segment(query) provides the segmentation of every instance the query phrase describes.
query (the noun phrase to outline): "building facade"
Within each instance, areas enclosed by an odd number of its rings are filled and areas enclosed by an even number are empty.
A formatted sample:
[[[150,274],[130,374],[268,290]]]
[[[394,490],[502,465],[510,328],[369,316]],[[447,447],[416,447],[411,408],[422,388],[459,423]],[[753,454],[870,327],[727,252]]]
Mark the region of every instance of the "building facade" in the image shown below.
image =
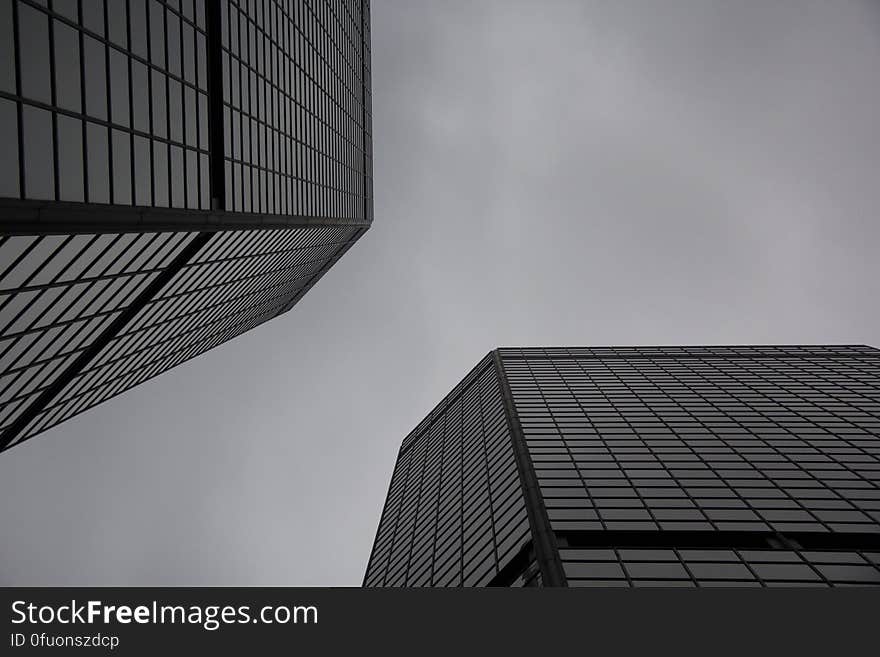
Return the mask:
[[[372,198],[369,1],[362,0],[6,0],[0,4],[0,134],[3,145],[0,173],[0,450],[8,448],[290,309],[369,227],[372,220]]]
[[[553,348],[499,349],[489,354],[403,442],[398,457],[364,581],[365,586],[787,586],[880,585],[880,350],[864,346],[743,346],[729,347]]]

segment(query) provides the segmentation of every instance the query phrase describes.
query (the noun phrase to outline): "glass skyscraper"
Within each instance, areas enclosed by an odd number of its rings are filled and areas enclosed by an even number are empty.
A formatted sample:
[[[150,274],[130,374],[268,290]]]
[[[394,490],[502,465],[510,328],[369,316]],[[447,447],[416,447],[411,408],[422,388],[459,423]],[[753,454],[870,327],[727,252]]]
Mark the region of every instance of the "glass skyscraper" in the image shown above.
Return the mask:
[[[372,198],[369,1],[363,0],[6,0],[0,3],[0,353],[0,449],[7,448],[290,309],[372,224]]]
[[[492,351],[402,442],[364,581],[365,586],[779,586],[880,585],[880,350],[865,346],[739,346],[731,347],[509,348]]]

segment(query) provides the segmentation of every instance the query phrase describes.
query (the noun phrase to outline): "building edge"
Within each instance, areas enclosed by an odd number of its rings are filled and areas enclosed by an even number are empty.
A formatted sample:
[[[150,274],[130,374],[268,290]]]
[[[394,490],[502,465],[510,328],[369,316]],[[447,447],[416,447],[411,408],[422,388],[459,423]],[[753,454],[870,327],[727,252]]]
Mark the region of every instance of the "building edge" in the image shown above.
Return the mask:
[[[508,382],[499,349],[495,349],[490,354],[497,374],[502,395],[502,402],[511,439],[511,443],[525,503],[527,515],[531,529],[535,558],[541,573],[542,585],[546,587],[566,587],[567,583],[555,537],[543,499],[533,465],[516,411],[511,390]]]

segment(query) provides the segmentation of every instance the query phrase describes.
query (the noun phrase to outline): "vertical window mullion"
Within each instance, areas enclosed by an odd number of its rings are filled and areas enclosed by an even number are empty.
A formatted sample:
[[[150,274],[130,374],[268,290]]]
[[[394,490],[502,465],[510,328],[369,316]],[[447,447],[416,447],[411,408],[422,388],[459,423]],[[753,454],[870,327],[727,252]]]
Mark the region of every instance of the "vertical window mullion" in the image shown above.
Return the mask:
[[[147,108],[150,134],[148,142],[150,189],[150,199],[152,207],[156,205],[156,197],[155,164],[154,147],[155,131],[153,111],[153,79],[152,70],[153,66],[152,37],[152,22],[150,16],[150,6],[146,1],[144,4],[144,21],[147,55],[146,59],[147,73],[147,95],[148,99]],[[131,24],[131,18],[128,23]]]
[[[51,114],[52,118],[53,151],[54,189],[53,199],[60,200],[60,195],[59,155],[58,138],[57,113],[54,109],[58,106],[56,90],[55,53],[54,32],[54,19],[50,16],[48,20],[49,53],[50,81],[50,96],[53,109]]]
[[[83,15],[82,4],[78,0],[77,13],[79,26],[77,31],[79,42],[79,47],[80,55],[79,59],[80,71],[80,101],[79,114],[84,115],[85,111],[86,95],[85,37],[82,30],[83,20]],[[89,185],[88,154],[87,123],[81,115],[80,120],[80,125],[82,133],[82,159],[83,181],[83,198],[86,202],[90,202]]]
[[[113,158],[113,118],[111,107],[111,99],[113,95],[112,82],[110,72],[110,35],[107,3],[102,1],[104,30],[104,39],[102,46],[104,51],[106,102],[106,111],[108,126],[104,128],[107,136],[107,152],[108,202],[112,204],[116,202],[114,185],[115,173]]]
[[[12,5],[12,21],[15,57],[16,89],[17,100],[16,101],[16,107],[18,126],[19,194],[20,198],[25,198],[27,191],[25,175],[25,171],[23,130],[23,111],[21,98],[22,94],[21,71],[21,55],[18,10],[18,0],[13,0]]]
[[[168,17],[170,11],[164,3],[161,4],[163,32],[164,64],[165,68],[163,72],[163,76],[165,92],[166,138],[167,142],[165,148],[167,152],[166,159],[167,193],[168,207],[173,207],[173,199],[172,186],[175,184],[172,175],[172,162],[173,158],[171,121],[170,106],[170,63]]]
[[[134,132],[135,128],[134,107],[132,51],[131,16],[131,4],[130,0],[116,0],[119,1],[124,1],[126,6],[126,41],[128,45],[129,52],[126,52],[126,59],[128,74],[128,95],[129,129],[128,133],[130,158],[129,165],[129,172],[131,183],[130,187],[131,191],[131,203],[133,206],[137,205],[137,183],[135,171],[135,149]]]

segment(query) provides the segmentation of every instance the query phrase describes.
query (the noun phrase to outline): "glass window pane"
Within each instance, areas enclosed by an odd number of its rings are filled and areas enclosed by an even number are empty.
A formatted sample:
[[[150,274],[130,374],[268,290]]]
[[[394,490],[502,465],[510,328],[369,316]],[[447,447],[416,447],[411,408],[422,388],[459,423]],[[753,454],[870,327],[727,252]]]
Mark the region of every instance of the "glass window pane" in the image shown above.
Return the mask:
[[[168,78],[168,98],[170,122],[170,139],[177,142],[183,142],[183,118],[182,95],[181,85],[178,81]]]
[[[84,48],[85,96],[86,114],[101,119],[107,119],[106,70],[106,48],[102,43],[90,37],[84,37],[83,42]]]
[[[184,185],[185,181],[184,175],[183,154],[183,149],[173,145],[170,149],[171,153],[171,159],[172,203],[172,207],[185,207],[185,189]]]
[[[51,103],[51,92],[48,29],[48,18],[45,14],[24,4],[18,4],[20,59],[22,96]]]
[[[17,285],[26,285],[33,281],[34,277],[42,270],[50,256],[57,248],[63,244],[66,237],[62,235],[47,235],[38,240],[33,251],[29,252],[27,256],[3,282],[4,287],[11,287]]]
[[[87,126],[87,149],[89,202],[96,203],[109,203],[110,199],[109,180],[109,161],[107,128],[97,124],[89,122]]]
[[[79,22],[78,11],[78,0],[53,0],[53,11],[66,17],[77,23]]]
[[[231,124],[232,132],[232,159],[239,160],[243,159],[241,153],[240,122],[240,115],[237,111],[233,111]]]
[[[0,89],[12,93],[16,93],[15,60],[12,13],[12,4],[4,1],[0,6]]]
[[[66,269],[82,247],[82,243],[72,238],[63,238],[55,247],[63,245],[60,251],[55,254],[46,264],[32,280],[31,284],[38,285],[47,284],[61,278],[60,273]]]
[[[58,106],[78,113],[82,111],[81,102],[80,73],[80,52],[78,31],[57,20],[53,22],[55,46],[55,66],[56,98]]]
[[[190,87],[185,87],[185,106],[186,136],[185,143],[189,146],[197,146],[197,118],[196,95],[195,90]]]
[[[168,59],[168,70],[173,74],[177,76],[181,75],[180,31],[180,20],[178,16],[171,12],[167,12],[167,37]]]
[[[0,138],[5,146],[2,150],[2,157],[0,157],[0,197],[13,198],[18,198],[20,194],[19,189],[18,125],[17,108],[15,103],[4,99],[0,99]]]
[[[82,19],[82,23],[85,28],[102,36],[104,35],[104,4],[103,0],[81,0]]]
[[[107,5],[107,13],[109,32],[109,40],[125,48],[127,47],[127,21],[126,2],[117,0],[111,0]]]
[[[129,22],[131,33],[131,51],[144,58],[148,58],[147,37],[146,27],[147,23],[146,17],[147,15],[146,0],[129,0],[129,9],[130,11]]]
[[[150,109],[147,67],[139,62],[132,60],[131,64],[133,109],[133,128],[146,133],[150,133],[149,109]]]
[[[113,123],[129,127],[129,96],[128,73],[128,57],[114,49],[110,49],[111,119]]]
[[[200,164],[199,170],[200,174],[199,192],[200,196],[200,206],[202,210],[210,210],[210,204],[209,193],[210,189],[208,177],[208,157],[204,154],[200,154],[199,158]],[[227,162],[227,171],[229,166]]]
[[[152,112],[153,128],[152,133],[157,136],[163,137],[167,137],[167,117],[165,76],[154,70],[152,72]]]
[[[186,150],[186,167],[187,171],[186,180],[186,195],[187,199],[186,204],[187,208],[194,209],[198,209],[199,205],[199,196],[198,192],[199,178],[197,153],[192,150]]]
[[[194,84],[196,82],[195,71],[195,33],[193,27],[185,23],[182,28],[183,32],[183,59],[184,79],[189,82]]]
[[[141,206],[148,206],[152,205],[151,191],[151,172],[150,149],[149,141],[145,138],[135,136],[134,141],[135,181],[135,204]]]
[[[168,174],[168,162],[167,145],[157,141],[153,141],[153,163],[155,206],[167,207],[169,203]]]
[[[113,183],[114,203],[129,205],[132,201],[131,196],[131,170],[130,141],[129,134],[118,130],[113,130]]]
[[[204,90],[207,86],[207,66],[206,43],[205,36],[201,33],[197,33],[197,53],[198,75],[198,86]]]
[[[205,11],[205,4],[204,0],[196,0],[196,23],[199,28],[205,29],[206,22]],[[224,7],[226,6],[224,2]]]
[[[199,94],[199,147],[204,150],[208,150],[208,123],[207,96],[204,94]]]
[[[52,124],[50,112],[26,105],[23,108],[23,131],[25,178],[24,190],[26,198],[35,199],[54,199],[54,178]]]
[[[82,121],[58,114],[57,119],[58,149],[59,194],[59,200],[80,202],[84,200],[83,162],[82,135]]]
[[[151,0],[150,5],[150,61],[157,66],[164,69],[165,67],[165,34],[164,7],[156,0]]]

